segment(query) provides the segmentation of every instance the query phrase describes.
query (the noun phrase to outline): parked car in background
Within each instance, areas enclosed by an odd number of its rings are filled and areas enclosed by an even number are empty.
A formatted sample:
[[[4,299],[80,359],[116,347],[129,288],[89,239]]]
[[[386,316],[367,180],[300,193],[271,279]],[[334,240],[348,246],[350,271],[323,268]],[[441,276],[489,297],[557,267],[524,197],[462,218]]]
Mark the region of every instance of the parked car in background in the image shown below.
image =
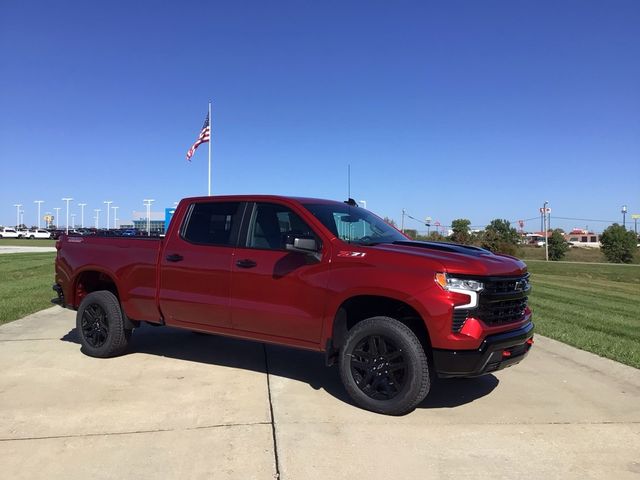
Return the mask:
[[[67,231],[63,229],[59,229],[55,228],[57,229],[50,230],[51,238],[54,239],[59,239],[62,234],[63,236],[66,232]]]
[[[19,233],[13,228],[6,227],[2,227],[1,229],[0,227],[0,238],[19,238]]]
[[[48,231],[44,229],[36,229],[34,230],[28,231],[24,236],[25,238],[32,239],[50,239],[52,234]]]
[[[22,228],[17,230],[18,236],[18,238],[28,238],[29,230],[25,228]]]

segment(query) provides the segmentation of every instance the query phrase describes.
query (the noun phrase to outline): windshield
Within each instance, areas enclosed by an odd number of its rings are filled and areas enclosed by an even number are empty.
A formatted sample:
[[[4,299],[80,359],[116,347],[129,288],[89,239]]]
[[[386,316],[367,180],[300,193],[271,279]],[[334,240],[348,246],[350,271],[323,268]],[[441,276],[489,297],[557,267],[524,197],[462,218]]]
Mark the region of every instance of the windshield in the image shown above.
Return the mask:
[[[380,243],[388,243],[408,240],[400,232],[386,223],[380,218],[366,210],[344,204],[304,204],[305,208],[311,212],[324,226],[343,241],[363,245],[374,245]]]

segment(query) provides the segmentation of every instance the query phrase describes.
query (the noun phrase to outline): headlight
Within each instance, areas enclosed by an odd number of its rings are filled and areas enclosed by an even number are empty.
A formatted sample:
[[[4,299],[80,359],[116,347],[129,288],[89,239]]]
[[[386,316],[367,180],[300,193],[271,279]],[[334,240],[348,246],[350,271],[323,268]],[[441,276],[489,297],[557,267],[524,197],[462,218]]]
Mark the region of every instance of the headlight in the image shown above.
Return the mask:
[[[464,291],[479,292],[483,290],[484,286],[482,282],[474,280],[453,277],[445,273],[436,273],[435,280],[443,289],[451,291],[458,291],[462,290]]]

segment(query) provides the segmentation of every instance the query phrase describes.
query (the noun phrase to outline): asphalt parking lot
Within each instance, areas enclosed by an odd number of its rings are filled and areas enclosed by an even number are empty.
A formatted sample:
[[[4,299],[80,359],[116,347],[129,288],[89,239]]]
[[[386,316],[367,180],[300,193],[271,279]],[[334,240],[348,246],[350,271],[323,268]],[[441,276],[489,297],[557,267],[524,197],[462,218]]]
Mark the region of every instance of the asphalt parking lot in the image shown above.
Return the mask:
[[[105,361],[81,355],[74,328],[75,313],[55,307],[0,327],[0,461],[3,479],[61,478],[212,479],[332,479],[527,478],[640,478],[640,371],[540,337],[526,362],[504,371],[476,379],[439,381],[432,393],[415,412],[400,418],[377,415],[352,407],[343,390],[336,369],[325,369],[322,356],[313,353],[162,328],[144,327],[135,332],[129,354]]]

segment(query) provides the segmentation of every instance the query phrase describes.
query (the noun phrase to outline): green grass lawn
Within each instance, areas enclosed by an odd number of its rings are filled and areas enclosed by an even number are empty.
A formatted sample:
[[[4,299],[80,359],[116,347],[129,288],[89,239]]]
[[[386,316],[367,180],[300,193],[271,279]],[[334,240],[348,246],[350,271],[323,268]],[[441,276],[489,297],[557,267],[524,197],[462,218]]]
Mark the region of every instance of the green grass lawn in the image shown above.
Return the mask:
[[[14,239],[2,238],[0,241],[0,246],[30,246],[51,247],[55,246],[55,240],[49,239]]]
[[[579,262],[586,262],[607,263],[607,260],[599,248],[579,247],[571,247],[566,254],[562,261]],[[544,247],[524,246],[520,246],[516,255],[526,261],[529,260],[545,260],[545,251]],[[640,264],[640,251],[635,255],[633,263]]]
[[[55,292],[50,288],[54,281],[54,265],[55,253],[32,253],[0,254],[0,324],[15,320],[27,315],[51,306],[50,300],[55,297]]]
[[[640,369],[640,265],[596,265],[547,262],[529,262],[533,289],[530,300],[537,332],[568,344]]]

